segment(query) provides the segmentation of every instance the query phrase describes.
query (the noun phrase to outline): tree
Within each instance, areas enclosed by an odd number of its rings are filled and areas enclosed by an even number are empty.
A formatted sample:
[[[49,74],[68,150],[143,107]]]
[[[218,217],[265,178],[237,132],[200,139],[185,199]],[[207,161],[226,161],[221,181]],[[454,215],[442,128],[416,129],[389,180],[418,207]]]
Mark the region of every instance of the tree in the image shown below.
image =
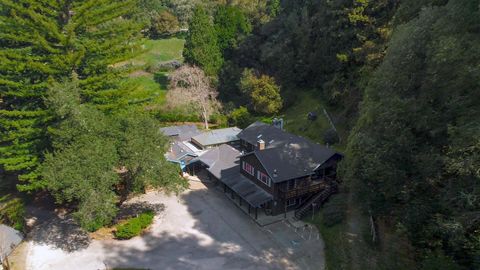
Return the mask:
[[[218,45],[221,51],[225,54],[225,51],[229,51],[235,49],[244,37],[250,33],[252,29],[252,27],[246,16],[244,14],[238,7],[230,6],[220,6],[217,10],[214,19],[214,23],[217,34],[218,41]]]
[[[280,88],[275,82],[274,78],[266,75],[262,75],[258,77],[254,74],[253,70],[245,69],[242,76],[240,83],[240,87],[243,93],[250,96],[253,109],[257,112],[270,115],[277,113],[282,107],[282,99],[280,93]]]
[[[480,75],[479,70],[475,68],[480,60],[480,37],[475,29],[480,27],[478,1],[452,0],[444,6],[423,8],[418,17],[399,27],[392,36],[385,58],[373,75],[366,88],[360,116],[349,138],[346,157],[347,167],[345,179],[352,183],[364,204],[376,217],[388,220],[396,227],[403,229],[413,245],[426,253],[439,251],[445,258],[430,259],[431,269],[450,258],[467,269],[478,269],[478,249],[480,245],[478,229],[480,225],[478,214],[471,213],[480,209],[479,145],[480,129],[480,94],[477,79]]]
[[[249,112],[248,111],[246,107],[241,106],[230,113],[229,118],[230,124],[233,125],[237,126],[240,128],[245,128],[253,122],[253,118]]]
[[[144,192],[147,186],[161,187],[175,192],[186,185],[172,164],[168,164],[163,155],[167,144],[167,139],[162,136],[155,121],[142,113],[134,111],[126,111],[121,114],[111,115],[106,114],[90,104],[81,103],[80,92],[77,81],[59,84],[55,84],[47,92],[46,104],[51,108],[54,116],[49,132],[52,139],[53,150],[48,152],[41,167],[41,173],[46,182],[46,186],[58,203],[68,203],[76,208],[74,216],[85,229],[92,231],[111,222],[117,211],[117,204],[131,192]]]
[[[180,68],[170,75],[170,89],[168,93],[167,101],[174,106],[190,106],[198,108],[203,119],[204,120],[205,128],[208,129],[208,122],[212,114],[219,108],[219,104],[217,100],[218,93],[215,89],[211,87],[209,79],[201,69],[195,66],[184,65]]]
[[[95,104],[106,110],[112,110],[128,103],[129,95],[118,88],[121,73],[110,66],[124,59],[130,52],[131,47],[135,45],[134,38],[139,34],[139,26],[124,16],[131,13],[135,4],[135,0],[117,1],[102,0],[98,1],[63,1],[57,2],[49,0],[30,1],[24,0],[17,1],[1,0],[0,5],[0,98],[0,165],[8,172],[19,175],[21,182],[18,188],[24,191],[31,191],[43,188],[48,183],[41,179],[38,167],[43,159],[43,154],[49,143],[47,129],[51,116],[42,101],[50,81],[58,81],[76,74],[82,89],[82,99]]]
[[[218,42],[218,38],[214,27],[210,17],[203,7],[197,6],[194,10],[193,16],[189,24],[189,31],[186,39],[185,48],[183,54],[185,58],[185,61],[193,65],[196,65],[202,68],[208,76],[216,76],[218,73],[223,63],[223,60]]]
[[[169,143],[167,138],[159,134],[159,126],[157,122],[149,116],[144,114],[133,115],[131,112],[120,116],[120,130],[122,134],[118,148],[120,156],[120,167],[127,171],[124,176],[124,181],[127,191],[140,192],[144,192],[148,186],[161,187],[168,191],[178,191],[185,186],[183,181],[179,181],[179,174],[178,167],[165,159],[164,154],[167,150]]]
[[[164,10],[159,12],[152,16],[152,20],[150,28],[150,34],[154,37],[161,37],[166,35],[170,35],[175,33],[178,32],[179,28],[179,23],[177,19],[173,14],[166,10]]]

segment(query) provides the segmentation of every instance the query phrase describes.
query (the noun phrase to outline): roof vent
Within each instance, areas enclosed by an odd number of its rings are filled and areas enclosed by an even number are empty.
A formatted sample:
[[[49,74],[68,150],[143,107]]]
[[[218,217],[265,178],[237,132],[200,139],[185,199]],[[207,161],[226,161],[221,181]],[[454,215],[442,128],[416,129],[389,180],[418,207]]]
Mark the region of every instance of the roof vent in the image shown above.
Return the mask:
[[[273,177],[278,177],[277,169],[274,169],[273,172]]]

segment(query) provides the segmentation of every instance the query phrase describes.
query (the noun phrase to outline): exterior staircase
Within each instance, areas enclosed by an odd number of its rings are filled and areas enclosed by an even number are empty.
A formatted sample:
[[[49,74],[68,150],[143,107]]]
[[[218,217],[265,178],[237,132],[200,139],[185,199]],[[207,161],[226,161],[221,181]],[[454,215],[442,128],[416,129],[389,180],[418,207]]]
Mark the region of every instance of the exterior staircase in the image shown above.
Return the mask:
[[[334,181],[333,181],[323,190],[316,194],[307,201],[300,207],[296,209],[294,215],[297,220],[300,220],[308,214],[313,210],[313,208],[317,209],[333,194],[338,192],[338,184]]]

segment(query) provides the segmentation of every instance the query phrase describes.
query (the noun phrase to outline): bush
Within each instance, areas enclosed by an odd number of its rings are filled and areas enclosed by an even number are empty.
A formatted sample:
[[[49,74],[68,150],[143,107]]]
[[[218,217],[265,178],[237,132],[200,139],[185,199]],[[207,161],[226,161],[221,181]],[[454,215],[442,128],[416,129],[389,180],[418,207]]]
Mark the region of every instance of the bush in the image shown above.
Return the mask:
[[[432,254],[424,259],[422,263],[422,270],[435,270],[439,269],[448,270],[460,270],[464,269],[456,263],[453,259],[449,257],[444,255],[443,252],[437,252],[437,254]]]
[[[337,132],[333,129],[328,129],[325,133],[323,139],[325,144],[332,145],[333,145],[339,142],[339,137]]]
[[[338,194],[332,196],[329,201],[324,204],[322,211],[322,221],[325,226],[330,227],[335,226],[333,225],[339,224],[345,220],[346,214],[347,197],[343,194]]]
[[[0,224],[5,224],[11,226],[15,229],[19,231],[23,231],[25,223],[24,217],[25,213],[25,208],[22,199],[18,198],[13,198],[9,195],[3,196],[5,197],[0,197]]]
[[[169,72],[173,71],[178,68],[182,66],[182,64],[180,61],[176,60],[170,60],[172,61],[161,62],[148,64],[145,68],[146,71],[150,73],[165,72]]]
[[[208,122],[218,125],[218,127],[227,127],[227,124],[228,120],[227,116],[222,114],[216,113],[217,114],[213,114],[210,118],[210,121]]]
[[[154,216],[154,211],[147,211],[134,218],[129,219],[124,223],[117,226],[115,233],[115,237],[119,239],[129,239],[136,236],[140,235],[142,231],[152,224]]]
[[[229,115],[229,123],[240,128],[244,128],[251,124],[253,122],[253,118],[249,112],[246,107],[242,106],[232,111]]]

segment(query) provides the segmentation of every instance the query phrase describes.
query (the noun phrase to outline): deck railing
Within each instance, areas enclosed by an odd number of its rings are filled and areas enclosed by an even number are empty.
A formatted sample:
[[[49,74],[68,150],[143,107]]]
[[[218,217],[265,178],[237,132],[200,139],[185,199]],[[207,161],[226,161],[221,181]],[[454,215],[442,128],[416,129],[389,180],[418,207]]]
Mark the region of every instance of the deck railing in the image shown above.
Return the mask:
[[[279,196],[283,199],[288,199],[300,196],[311,193],[315,193],[319,192],[324,189],[328,186],[328,181],[327,183],[326,179],[323,179],[319,181],[314,181],[312,182],[308,185],[298,187],[294,189],[288,190],[283,189],[285,188],[280,188],[279,191]]]

